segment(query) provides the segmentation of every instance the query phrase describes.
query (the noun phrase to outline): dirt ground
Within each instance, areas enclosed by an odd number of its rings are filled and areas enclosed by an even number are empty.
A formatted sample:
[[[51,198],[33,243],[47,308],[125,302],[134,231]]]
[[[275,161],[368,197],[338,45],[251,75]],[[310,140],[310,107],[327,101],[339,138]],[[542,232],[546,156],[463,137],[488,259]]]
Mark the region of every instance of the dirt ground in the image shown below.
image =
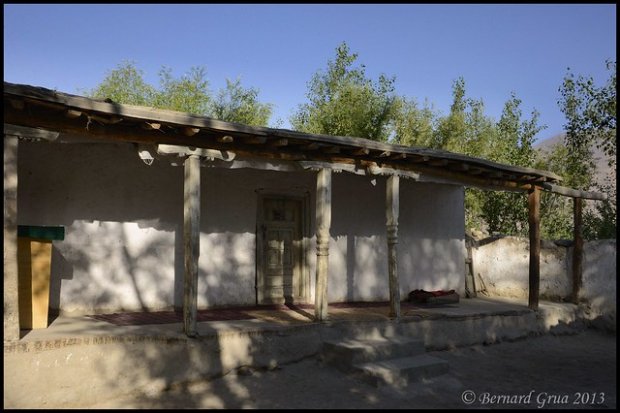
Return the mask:
[[[377,388],[322,364],[318,356],[269,370],[240,369],[219,378],[181,385],[156,394],[137,394],[89,407],[104,408],[184,408],[335,409],[488,408],[616,408],[616,336],[594,330],[586,330],[574,335],[543,335],[516,341],[430,352],[428,354],[448,360],[451,372],[428,381],[413,383],[403,389],[385,387]]]

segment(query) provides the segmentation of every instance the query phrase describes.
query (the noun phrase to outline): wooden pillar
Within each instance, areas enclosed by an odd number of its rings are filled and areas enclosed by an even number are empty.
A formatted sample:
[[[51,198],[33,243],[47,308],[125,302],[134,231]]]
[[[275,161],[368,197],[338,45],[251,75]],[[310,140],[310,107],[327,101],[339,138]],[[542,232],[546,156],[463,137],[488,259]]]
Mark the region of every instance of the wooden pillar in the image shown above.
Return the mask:
[[[389,317],[400,319],[400,290],[397,267],[398,262],[397,257],[398,229],[399,205],[399,178],[396,174],[388,177],[386,187],[386,207],[387,229],[388,265],[389,284],[390,306]]]
[[[540,272],[540,230],[539,226],[540,220],[540,189],[535,186],[528,192],[528,211],[530,252],[529,263],[529,300],[528,307],[533,310],[538,310],[539,298]]]
[[[197,291],[198,269],[200,246],[200,157],[196,155],[190,155],[185,159],[184,170],[184,257],[185,261],[184,282],[183,314],[184,324],[184,332],[189,337],[197,337]]]
[[[328,314],[327,287],[329,252],[330,229],[331,221],[331,179],[332,173],[331,169],[323,168],[318,171],[317,178],[316,205],[316,248],[317,252],[316,275],[315,306],[315,317],[317,321],[327,320]]]
[[[582,271],[583,249],[582,226],[582,212],[583,200],[580,198],[573,198],[574,206],[574,241],[573,245],[572,268],[573,281],[572,298],[573,303],[578,304],[579,294],[582,282]]]
[[[17,171],[18,149],[18,137],[4,134],[4,141],[4,258],[4,342],[19,340],[20,336],[18,295],[17,232],[17,200],[18,178]]]

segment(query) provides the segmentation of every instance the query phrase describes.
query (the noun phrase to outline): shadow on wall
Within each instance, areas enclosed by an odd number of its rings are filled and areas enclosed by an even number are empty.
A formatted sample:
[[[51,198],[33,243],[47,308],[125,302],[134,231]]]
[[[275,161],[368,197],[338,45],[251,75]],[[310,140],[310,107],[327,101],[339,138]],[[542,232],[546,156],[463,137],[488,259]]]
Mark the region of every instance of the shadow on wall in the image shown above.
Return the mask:
[[[490,296],[527,298],[529,294],[529,242],[526,238],[510,237],[495,238],[482,240],[477,247],[472,250],[477,291]],[[580,302],[589,307],[592,314],[610,314],[615,321],[616,307],[616,239],[584,242],[584,255],[582,263],[582,285],[579,295]],[[573,287],[572,262],[573,251],[572,242],[558,241],[543,241],[541,245],[540,264],[540,294],[542,298],[554,301],[570,301]]]
[[[24,142],[20,147],[19,170],[19,223],[34,225],[65,225],[66,240],[56,243],[52,271],[53,309],[67,311],[119,311],[182,307],[184,267],[183,234],[183,167],[174,167],[164,160],[146,166],[138,157],[132,144],[64,144]],[[201,168],[202,187],[201,252],[199,283],[200,292],[199,305],[220,305],[226,303],[253,304],[255,299],[254,283],[255,263],[256,189],[264,187],[286,190],[313,181],[312,173],[283,174],[274,172]]]
[[[69,311],[158,309],[182,306],[184,263],[183,240],[183,168],[170,166],[169,161],[156,161],[150,166],[143,164],[132,144],[71,144],[23,142],[20,147],[19,170],[19,223],[34,225],[65,225],[66,241],[56,243],[52,267],[52,308]],[[316,185],[314,172],[285,173],[244,169],[201,168],[202,204],[199,305],[252,304],[254,299],[255,263],[256,189],[264,188],[285,194],[291,187],[310,192],[309,212],[311,241],[308,246],[311,284],[314,280],[314,193]],[[331,301],[388,299],[388,286],[385,232],[385,177],[370,178],[341,172],[333,177],[329,297]],[[402,181],[400,241],[398,245],[402,295],[414,288],[453,288],[451,274],[458,272],[461,280],[464,272],[453,262],[463,254],[453,245],[462,242],[462,221],[454,203],[462,194],[451,187]],[[455,217],[455,221],[446,222],[446,217]]]
[[[328,293],[331,301],[389,300],[389,285],[387,265],[386,212],[386,177],[372,178],[342,173],[334,175],[332,197],[332,225],[331,234],[335,241],[330,244],[330,276]],[[464,290],[465,259],[463,193],[462,187],[416,182],[402,178],[400,182],[400,206],[398,252],[398,268],[402,300],[411,290],[420,288],[428,290],[449,289]]]

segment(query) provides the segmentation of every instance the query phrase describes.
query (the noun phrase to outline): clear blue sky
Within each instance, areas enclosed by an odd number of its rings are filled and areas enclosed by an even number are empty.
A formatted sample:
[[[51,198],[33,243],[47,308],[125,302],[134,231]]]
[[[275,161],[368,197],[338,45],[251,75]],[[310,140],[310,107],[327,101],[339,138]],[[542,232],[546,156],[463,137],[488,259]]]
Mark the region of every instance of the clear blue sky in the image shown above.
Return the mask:
[[[204,66],[213,92],[225,85],[225,79],[240,77],[243,85],[259,88],[261,101],[275,104],[272,125],[280,118],[284,127],[290,127],[288,119],[298,105],[306,101],[307,82],[316,71],[325,68],[340,43],[346,41],[352,51],[359,54],[358,62],[365,64],[367,75],[375,80],[381,73],[396,77],[396,93],[422,102],[427,99],[444,114],[450,109],[452,82],[460,76],[465,78],[468,97],[484,100],[487,114],[498,120],[505,102],[513,91],[523,101],[522,108],[527,118],[534,108],[540,112],[540,122],[549,127],[537,136],[541,140],[562,132],[565,120],[557,105],[559,85],[570,66],[572,73],[592,76],[599,85],[608,80],[605,59],[616,60],[616,4],[574,5],[551,4],[493,5],[428,5],[404,4],[382,5],[361,4],[273,5],[129,5],[4,5],[4,81],[41,86],[75,94],[94,87],[122,61],[134,61],[149,83],[157,86],[159,68],[169,66],[177,78],[194,66]]]

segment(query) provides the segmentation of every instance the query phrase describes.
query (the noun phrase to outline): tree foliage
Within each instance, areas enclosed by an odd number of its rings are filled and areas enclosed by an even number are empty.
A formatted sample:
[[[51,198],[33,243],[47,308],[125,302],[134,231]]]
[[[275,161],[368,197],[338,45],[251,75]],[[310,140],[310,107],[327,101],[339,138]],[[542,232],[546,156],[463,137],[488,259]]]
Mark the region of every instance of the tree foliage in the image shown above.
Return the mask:
[[[155,89],[144,81],[143,76],[143,72],[135,67],[133,63],[129,62],[123,62],[117,66],[117,68],[109,72],[103,81],[92,90],[86,93],[89,97],[101,99],[109,99],[115,102],[120,103],[145,106],[151,106],[153,102],[155,94]]]
[[[534,110],[531,114],[530,119],[523,119],[523,114],[521,108],[522,101],[513,93],[510,98],[505,104],[502,114],[496,125],[495,139],[492,143],[488,158],[496,162],[525,167],[532,167],[535,161],[535,151],[532,146],[534,137],[543,127],[538,125],[538,113]],[[482,215],[490,232],[495,232],[514,235],[526,235],[528,230],[528,211],[527,198],[521,193],[486,191],[482,193]]]
[[[505,103],[501,117],[497,121],[485,114],[484,101],[467,97],[465,78],[459,77],[452,85],[452,103],[448,114],[441,114],[426,100],[422,106],[415,99],[395,94],[395,79],[380,75],[376,81],[367,77],[364,64],[357,64],[358,56],[344,42],[336,48],[335,59],[328,61],[326,70],[317,70],[308,83],[307,102],[300,105],[289,121],[294,129],[310,133],[358,137],[399,144],[446,150],[510,165],[549,170],[563,177],[563,185],[584,190],[598,189],[608,195],[607,201],[595,203],[584,212],[584,236],[588,239],[616,236],[616,201],[615,170],[616,148],[616,62],[606,62],[610,75],[603,87],[596,86],[593,79],[568,73],[563,80],[558,103],[567,120],[565,142],[542,155],[533,149],[534,136],[545,127],[539,124],[539,113],[534,109],[527,119],[523,114],[521,100],[513,93]],[[259,102],[257,89],[242,86],[240,80],[226,80],[226,86],[215,94],[211,93],[204,68],[194,67],[184,76],[177,78],[165,66],[159,73],[160,87],[153,87],[144,81],[143,74],[133,63],[125,62],[110,72],[98,86],[87,94],[92,97],[112,100],[116,102],[177,110],[250,125],[266,126],[272,113],[272,104]],[[489,191],[468,188],[465,193],[466,227],[511,235],[527,235],[527,197],[520,193]],[[571,238],[573,227],[571,198],[543,192],[541,199],[541,235],[545,238]],[[607,156],[614,173],[613,180],[598,186],[594,185],[592,146],[597,145]]]
[[[585,77],[581,75],[576,78],[569,70],[563,81],[560,91],[562,96],[558,103],[567,119],[566,130],[566,144],[573,150],[579,150],[585,147],[589,147],[593,141],[608,157],[609,164],[614,166],[616,158],[616,61],[606,61],[606,67],[611,73],[605,85],[596,88],[593,77]]]
[[[421,109],[415,100],[409,99],[406,97],[397,97],[394,101],[392,122],[394,135],[393,138],[393,143],[410,146],[429,147],[433,147],[434,143],[434,132],[436,119],[437,115],[427,101]]]
[[[258,102],[258,90],[254,88],[244,88],[241,84],[239,79],[232,81],[226,79],[226,87],[219,92],[213,104],[213,117],[226,121],[258,126],[267,124],[271,115],[273,104],[264,103]]]
[[[294,129],[305,132],[311,133],[358,137],[381,141],[387,141],[390,135],[393,110],[396,98],[394,94],[394,79],[381,75],[376,82],[366,77],[365,65],[353,66],[359,55],[350,52],[349,47],[344,42],[336,48],[336,58],[328,62],[327,70],[316,72],[308,84],[307,98],[309,102],[301,105],[290,120]]]
[[[201,67],[191,67],[189,73],[179,78],[174,77],[170,68],[164,67],[159,71],[160,85],[160,89],[156,91],[151,106],[158,108],[169,109],[199,115],[206,115],[210,114],[212,97],[209,88],[209,83],[206,77],[206,70]]]
[[[144,81],[143,72],[137,68],[133,62],[123,62],[109,72],[103,81],[85,95],[100,99],[110,99],[115,102],[123,104],[131,104],[180,111],[198,115],[206,116],[227,121],[259,126],[267,126],[272,112],[272,105],[260,102],[258,98],[258,90],[253,88],[244,88],[239,80],[232,82],[228,80],[226,87],[220,90],[215,97],[211,91],[206,76],[206,69],[202,67],[192,67],[187,74],[177,78],[173,75],[171,68],[163,67],[159,72],[159,88],[153,87]]]
[[[607,200],[595,202],[584,211],[583,229],[584,239],[616,238],[616,177],[615,173],[616,157],[616,63],[609,61],[605,64],[610,72],[608,80],[603,86],[597,87],[592,77],[576,76],[569,71],[559,89],[561,96],[558,103],[566,117],[564,145],[556,145],[548,156],[539,165],[558,174],[564,178],[564,185],[585,190],[597,190],[607,195]],[[572,228],[572,206],[569,199],[551,199],[547,202],[552,206],[540,205],[543,213],[542,225],[546,233],[551,237],[569,236]],[[592,151],[595,146],[603,150],[612,173],[602,182],[596,182],[595,177],[595,162]]]

